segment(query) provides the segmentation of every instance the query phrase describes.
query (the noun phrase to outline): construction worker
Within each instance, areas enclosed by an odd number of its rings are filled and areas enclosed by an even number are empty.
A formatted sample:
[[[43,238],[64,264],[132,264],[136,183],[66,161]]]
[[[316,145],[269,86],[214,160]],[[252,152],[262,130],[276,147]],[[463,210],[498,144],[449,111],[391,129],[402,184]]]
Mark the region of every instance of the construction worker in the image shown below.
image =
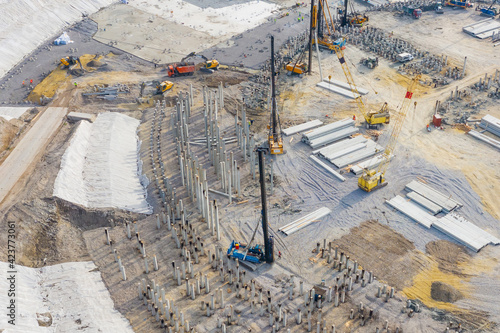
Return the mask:
[[[30,79],[30,85],[34,84],[33,83],[33,79]]]
[[[428,132],[432,131],[431,130],[430,126],[428,123],[426,127]]]
[[[77,82],[75,80],[74,84],[76,90],[77,87]]]
[[[278,251],[278,258],[281,259],[282,253],[281,255],[281,251]]]
[[[356,114],[355,116],[354,114],[352,119],[355,121],[356,121]]]
[[[23,79],[22,84],[23,88],[25,85],[25,81]]]

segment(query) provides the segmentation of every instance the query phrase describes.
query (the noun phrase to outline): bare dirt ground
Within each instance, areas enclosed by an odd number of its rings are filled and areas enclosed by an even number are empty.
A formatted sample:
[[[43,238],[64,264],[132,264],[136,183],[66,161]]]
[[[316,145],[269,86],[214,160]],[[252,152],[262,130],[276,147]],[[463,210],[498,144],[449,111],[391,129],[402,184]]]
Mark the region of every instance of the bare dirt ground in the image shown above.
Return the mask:
[[[499,237],[500,199],[496,194],[500,188],[500,155],[490,147],[448,126],[443,130],[425,131],[437,99],[445,100],[457,85],[462,89],[475,82],[486,73],[492,74],[499,64],[491,44],[462,34],[461,26],[477,20],[475,11],[447,11],[442,17],[429,12],[419,20],[398,17],[384,12],[370,13],[370,23],[436,54],[446,54],[453,63],[462,64],[464,54],[468,56],[467,75],[464,79],[436,89],[419,85],[414,97],[419,104],[406,120],[396,153],[387,173],[389,186],[371,194],[362,193],[356,186],[357,177],[346,175],[347,182],[341,183],[310,162],[311,149],[300,142],[300,135],[285,138],[286,155],[274,157],[275,194],[269,197],[270,226],[283,257],[270,267],[264,265],[255,272],[247,272],[246,282],[253,278],[292,314],[304,302],[300,296],[289,302],[283,286],[292,280],[297,293],[299,280],[305,281],[306,290],[323,280],[330,286],[339,274],[311,251],[323,238],[336,244],[374,274],[378,280],[364,288],[357,284],[339,309],[327,304],[323,311],[328,322],[347,332],[373,331],[387,320],[392,328],[401,327],[410,332],[444,331],[447,321],[459,322],[471,330],[495,332],[500,322],[500,310],[496,297],[500,291],[499,249],[489,246],[477,253],[472,253],[436,230],[427,230],[386,206],[383,201],[403,192],[404,184],[418,177],[465,204],[459,213],[495,236]],[[75,125],[65,123],[50,144],[36,168],[19,183],[12,197],[0,207],[0,219],[17,222],[18,263],[30,266],[92,259],[98,267],[117,307],[130,321],[136,332],[162,331],[137,296],[137,284],[143,279],[160,284],[198,332],[217,332],[216,320],[225,318],[232,304],[240,318],[239,325],[229,327],[229,332],[241,332],[243,326],[255,331],[269,331],[268,315],[261,317],[250,312],[250,303],[235,297],[235,291],[210,268],[204,256],[195,268],[196,273],[207,273],[213,288],[225,288],[226,306],[210,318],[204,317],[200,308],[200,298],[192,302],[172,278],[171,261],[180,262],[179,252],[164,225],[158,232],[154,216],[147,217],[114,210],[86,210],[52,198],[53,183]],[[79,95],[64,103],[72,111],[96,113],[108,110],[122,112],[141,120],[140,134],[146,175],[152,176],[148,142],[152,116],[150,104],[136,104],[140,82],[166,78],[166,73],[125,54],[114,56],[103,58],[111,70],[95,71],[77,79],[79,92],[88,91],[95,85],[128,84],[132,93],[115,101],[101,101]],[[284,127],[317,118],[329,122],[357,114],[356,104],[316,87],[320,75],[314,66],[313,75],[302,78],[285,77],[280,84],[280,116]],[[189,218],[203,239],[207,248],[226,247],[232,239],[248,239],[260,214],[259,182],[252,179],[249,167],[236,145],[229,145],[242,169],[242,203],[228,205],[225,199],[215,196],[220,203],[222,238],[218,243],[207,231],[192,202],[186,201]],[[371,91],[365,100],[368,106],[378,108],[386,100],[393,111],[401,103],[410,77],[396,73],[398,65],[381,58],[379,67],[369,70],[358,64],[360,57],[372,55],[348,44],[345,55],[357,84]],[[198,73],[194,77],[173,79],[175,85],[167,100],[192,84],[195,92],[195,108],[192,131],[201,133],[201,85],[216,86],[220,80],[226,83],[226,110],[221,111],[219,120],[225,136],[233,136],[234,113],[240,106],[244,84],[250,74],[222,70],[212,76]],[[277,233],[278,228],[322,206],[334,211],[331,215],[291,236],[285,237]],[[146,244],[151,273],[145,274],[144,262],[133,242],[126,238],[124,221],[135,221]],[[171,132],[163,138],[165,163],[181,197],[186,194],[180,183]],[[452,303],[437,301],[431,297],[432,282],[444,282],[462,294],[464,298]],[[349,310],[358,306],[360,302],[376,310],[376,317],[363,328],[359,319],[349,320]],[[335,55],[322,52],[323,75],[345,81]],[[122,281],[110,247],[105,244],[103,227],[108,227],[117,250],[127,271],[128,281]],[[266,139],[267,111],[248,110],[257,120],[251,128],[259,143]],[[400,311],[407,297],[421,301],[426,307],[412,319]],[[116,36],[100,36],[113,40],[120,31],[119,13],[111,7],[99,14],[116,18],[105,31]],[[497,102],[480,95],[486,102],[478,106],[476,117],[488,113],[500,118]],[[396,287],[396,298],[386,303],[375,297],[377,287],[385,284]],[[169,36],[186,32],[185,28],[154,18],[151,24],[168,25]],[[151,183],[148,192],[156,213],[162,211],[155,188]],[[134,54],[151,49],[131,46],[116,45]],[[258,58],[247,58],[248,65],[261,63],[266,55],[256,51]],[[245,33],[238,43],[244,45],[256,36]],[[152,255],[157,255],[160,271],[152,271]],[[160,59],[164,48],[160,47],[147,59]],[[201,148],[198,155],[205,166],[209,166],[205,152]],[[305,323],[291,326],[293,332],[303,332]],[[386,143],[390,127],[383,130],[380,142]],[[220,188],[209,168],[211,187]],[[54,97],[54,106],[61,102],[62,91]],[[0,243],[1,259],[6,260],[4,245]],[[203,294],[201,300],[209,302],[211,294]],[[462,111],[463,106],[457,103],[452,111]],[[218,60],[224,63],[223,52],[219,52]],[[1,224],[0,232],[5,233],[6,224]],[[185,50],[193,51],[189,42]],[[234,268],[234,262],[224,262]]]

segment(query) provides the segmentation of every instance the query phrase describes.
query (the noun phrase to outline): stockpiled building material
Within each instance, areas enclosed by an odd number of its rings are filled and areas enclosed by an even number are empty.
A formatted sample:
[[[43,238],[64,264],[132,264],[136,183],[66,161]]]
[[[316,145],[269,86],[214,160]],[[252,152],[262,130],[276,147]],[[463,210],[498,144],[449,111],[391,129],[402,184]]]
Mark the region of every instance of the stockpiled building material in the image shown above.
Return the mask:
[[[345,181],[345,177],[344,177],[334,170],[329,166],[320,160],[316,157],[312,155],[311,154],[310,158],[319,165],[323,167],[326,171],[333,175],[337,178],[341,180],[341,181]]]
[[[368,141],[368,139],[361,135],[359,135],[352,138],[346,138],[346,139],[329,145],[319,149],[313,151],[312,154],[317,154],[321,156],[326,158],[328,155],[337,151],[348,147],[356,144]]]
[[[297,125],[288,128],[283,130],[283,133],[287,136],[288,136],[301,132],[310,130],[319,126],[323,125],[322,121],[318,119],[316,119],[311,121]]]
[[[385,202],[405,215],[429,229],[433,224],[438,219],[421,208],[416,204],[409,201],[398,195],[392,199]]]
[[[347,137],[357,133],[359,132],[358,128],[357,128],[353,126],[349,126],[351,127],[344,128],[340,130],[336,131],[320,137],[313,140],[309,141],[309,145],[314,149],[327,145],[333,142],[341,140]]]
[[[415,180],[406,185],[405,189],[408,191],[413,191],[418,193],[429,200],[442,207],[445,212],[449,212],[458,207],[462,207],[462,204],[452,199],[451,196],[446,195],[419,181],[415,181]]]
[[[364,169],[371,170],[372,170],[376,168],[381,164],[384,159],[384,155],[383,154],[379,154],[365,161],[359,163],[351,167],[351,172],[352,172],[357,175],[362,173]],[[388,159],[390,160],[395,156],[391,154]]]
[[[433,227],[448,235],[476,252],[485,246],[489,244],[497,245],[500,244],[500,240],[487,232],[478,227],[461,216],[452,212],[434,222]]]
[[[407,193],[407,197],[421,206],[425,208],[435,215],[441,212],[442,211],[442,207],[434,203],[421,195],[417,193],[412,191],[412,192]]]
[[[470,135],[479,140],[489,144],[490,145],[498,149],[500,149],[500,141],[492,138],[479,132],[472,130],[467,133],[469,135]]]
[[[331,159],[330,162],[339,168],[342,168],[352,164],[356,163],[372,156],[383,150],[383,147],[370,140],[367,143],[366,147],[363,148],[341,157],[335,159]]]
[[[490,115],[485,115],[481,120],[479,126],[484,129],[493,134],[500,137],[500,119],[494,117]]]
[[[290,223],[278,229],[278,230],[282,232],[286,235],[289,235],[301,229],[314,222],[316,222],[323,217],[331,213],[331,210],[325,207],[323,207],[315,211],[306,215],[301,218]]]
[[[342,120],[322,126],[318,128],[308,131],[302,134],[302,142],[309,143],[310,141],[320,137],[340,130],[347,127],[354,126],[355,122],[351,119],[347,118]]]

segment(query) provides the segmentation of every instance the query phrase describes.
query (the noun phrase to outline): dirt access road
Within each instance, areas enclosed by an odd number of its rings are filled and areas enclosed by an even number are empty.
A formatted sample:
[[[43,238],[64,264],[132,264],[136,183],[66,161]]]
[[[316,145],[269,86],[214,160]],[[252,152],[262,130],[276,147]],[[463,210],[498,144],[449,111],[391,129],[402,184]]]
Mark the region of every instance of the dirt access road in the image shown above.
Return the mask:
[[[15,185],[38,159],[43,153],[48,142],[57,131],[61,125],[68,109],[64,107],[49,107],[39,116],[34,125],[26,134],[12,152],[0,166],[0,194],[0,205]]]

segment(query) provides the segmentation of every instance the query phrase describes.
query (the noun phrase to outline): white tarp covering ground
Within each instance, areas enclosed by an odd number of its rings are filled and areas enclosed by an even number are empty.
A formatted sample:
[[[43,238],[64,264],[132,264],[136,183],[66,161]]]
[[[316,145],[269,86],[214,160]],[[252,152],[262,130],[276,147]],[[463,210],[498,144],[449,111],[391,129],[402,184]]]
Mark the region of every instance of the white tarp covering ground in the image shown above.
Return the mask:
[[[9,333],[94,332],[121,333],[133,332],[131,325],[116,309],[108,291],[102,280],[100,273],[92,262],[75,262],[37,268],[32,268],[15,265],[15,299],[15,326],[8,324],[7,307],[11,299],[6,293],[10,288],[8,263],[0,262],[0,287],[2,291],[2,297],[0,297],[0,305],[3,310],[0,320],[0,332]],[[39,321],[45,324],[51,326],[45,327],[39,325]]]
[[[86,121],[81,122],[64,155],[61,162],[61,168],[54,184],[54,196],[86,207],[101,208],[113,207],[139,213],[151,214],[152,210],[146,200],[146,192],[145,188],[147,179],[141,176],[141,162],[138,155],[139,143],[136,131],[140,121],[122,114],[108,112],[99,115],[93,124]]]
[[[271,15],[273,10],[277,10],[279,7],[272,3],[258,0],[238,3],[234,5],[231,1],[223,0],[217,0],[208,2],[201,0],[196,4],[192,1],[167,0],[156,2],[153,7],[150,1],[144,1],[130,0],[129,5],[144,11],[164,18],[170,21],[190,27],[196,30],[205,32],[215,37],[238,34],[255,27],[265,22],[267,18]]]
[[[82,14],[91,14],[116,1],[110,0],[62,0],[58,1],[50,0],[17,0],[15,1],[1,1],[0,9],[2,18],[0,22],[0,62],[0,77],[1,77],[27,55],[40,45],[60,31],[61,29],[82,19]]]
[[[25,113],[23,112],[25,112],[31,108],[32,107],[0,107],[0,116],[8,121],[12,119],[17,119]]]

